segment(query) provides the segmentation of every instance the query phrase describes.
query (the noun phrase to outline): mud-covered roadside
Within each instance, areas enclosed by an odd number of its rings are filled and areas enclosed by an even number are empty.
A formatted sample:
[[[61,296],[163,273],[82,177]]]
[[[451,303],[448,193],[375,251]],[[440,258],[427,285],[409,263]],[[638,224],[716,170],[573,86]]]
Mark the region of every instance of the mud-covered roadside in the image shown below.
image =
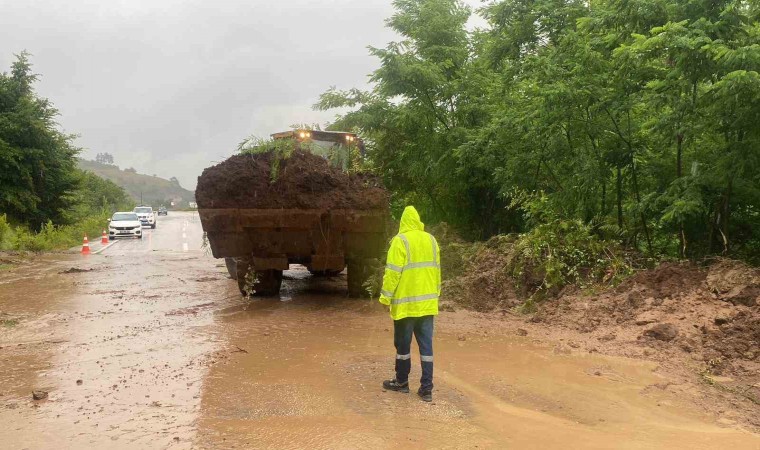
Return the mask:
[[[686,379],[694,384],[704,398],[699,405],[719,416],[728,410],[734,411],[729,423],[737,422],[756,430],[760,429],[760,272],[736,261],[722,260],[703,268],[689,263],[666,263],[656,269],[642,272],[632,277],[613,290],[596,294],[568,293],[555,301],[546,303],[530,320],[572,332],[595,351],[653,360],[674,374],[674,380],[663,389],[682,390]]]
[[[449,300],[445,308],[473,308],[521,325],[525,332],[543,334],[563,342],[560,348],[658,361],[658,371],[669,379],[659,389],[681,393],[696,393],[694,406],[708,412],[721,422],[740,425],[756,430],[760,429],[760,301],[760,270],[732,260],[717,260],[702,266],[691,263],[664,263],[655,269],[640,271],[614,288],[589,291],[568,287],[539,304],[536,313],[519,314],[516,307],[523,301],[513,279],[503,270],[505,254],[497,249],[487,248],[476,257],[484,267],[483,271],[467,270],[444,285],[454,288],[444,296]]]

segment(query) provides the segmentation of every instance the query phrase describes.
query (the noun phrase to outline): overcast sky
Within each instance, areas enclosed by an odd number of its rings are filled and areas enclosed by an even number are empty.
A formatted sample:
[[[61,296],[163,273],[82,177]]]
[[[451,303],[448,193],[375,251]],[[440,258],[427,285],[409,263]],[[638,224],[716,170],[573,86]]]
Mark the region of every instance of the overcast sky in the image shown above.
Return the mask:
[[[106,0],[0,0],[0,71],[8,71],[15,54],[25,49],[31,53],[35,72],[41,75],[36,91],[51,100],[60,111],[59,123],[66,132],[80,135],[76,143],[84,149],[82,156],[92,160],[98,152],[110,152],[120,168],[135,167],[139,172],[166,177],[176,176],[184,187],[194,189],[198,175],[206,167],[232,154],[238,142],[250,134],[264,137],[298,123],[326,123],[336,113],[311,111],[320,93],[334,85],[341,89],[366,86],[368,74],[377,67],[378,61],[368,55],[367,45],[382,46],[398,37],[384,26],[384,20],[392,14],[391,0]],[[479,0],[468,0],[468,4],[479,6]]]

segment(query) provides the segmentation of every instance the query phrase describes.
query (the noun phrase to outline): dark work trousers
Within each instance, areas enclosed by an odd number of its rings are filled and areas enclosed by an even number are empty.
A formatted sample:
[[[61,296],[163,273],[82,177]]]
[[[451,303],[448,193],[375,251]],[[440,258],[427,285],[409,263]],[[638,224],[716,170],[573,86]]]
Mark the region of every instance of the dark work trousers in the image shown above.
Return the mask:
[[[419,317],[409,317],[394,321],[394,344],[396,348],[396,359],[395,366],[397,383],[407,383],[411,368],[411,340],[414,333],[420,351],[422,370],[420,392],[431,392],[433,388],[433,351],[434,315]]]

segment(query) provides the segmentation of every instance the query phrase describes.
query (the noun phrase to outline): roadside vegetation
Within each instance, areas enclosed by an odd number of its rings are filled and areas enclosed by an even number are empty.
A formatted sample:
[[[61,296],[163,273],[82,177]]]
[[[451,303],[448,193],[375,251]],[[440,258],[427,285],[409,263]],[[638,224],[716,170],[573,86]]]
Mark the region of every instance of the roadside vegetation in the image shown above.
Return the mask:
[[[368,147],[366,165],[378,172],[394,195],[394,209],[414,203],[428,223],[446,222],[468,240],[481,240],[512,233],[516,258],[511,270],[519,281],[526,267],[538,266],[540,292],[588,278],[612,281],[629,272],[628,251],[640,254],[632,258],[645,265],[667,258],[701,259],[715,254],[760,263],[760,143],[760,5],[747,1],[605,0],[600,2],[539,0],[534,2],[511,0],[493,1],[477,11],[489,23],[485,29],[469,31],[466,25],[473,11],[456,0],[398,0],[388,24],[402,39],[371,51],[380,61],[369,90],[327,90],[316,105],[318,109],[349,108],[330,128],[359,131]]]
[[[33,88],[37,76],[32,71],[28,53],[20,53],[9,72],[0,74],[0,251],[48,251],[68,248],[81,244],[84,233],[93,238],[99,236],[112,212],[118,209],[132,209],[133,202],[122,188],[89,172],[76,169],[76,155],[81,151],[72,144],[74,136],[65,134],[59,130],[55,119],[58,113],[49,100],[37,96]]]

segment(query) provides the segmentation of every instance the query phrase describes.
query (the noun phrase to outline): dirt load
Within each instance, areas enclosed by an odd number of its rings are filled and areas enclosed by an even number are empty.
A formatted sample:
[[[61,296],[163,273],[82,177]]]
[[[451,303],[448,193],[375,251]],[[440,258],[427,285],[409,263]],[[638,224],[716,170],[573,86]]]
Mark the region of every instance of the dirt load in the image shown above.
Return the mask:
[[[272,152],[236,155],[214,166],[205,169],[199,178],[196,190],[196,200],[199,208],[304,209],[357,209],[361,210],[388,209],[388,195],[377,178],[364,174],[349,174],[330,166],[325,158],[306,152],[297,150],[287,158]]]

